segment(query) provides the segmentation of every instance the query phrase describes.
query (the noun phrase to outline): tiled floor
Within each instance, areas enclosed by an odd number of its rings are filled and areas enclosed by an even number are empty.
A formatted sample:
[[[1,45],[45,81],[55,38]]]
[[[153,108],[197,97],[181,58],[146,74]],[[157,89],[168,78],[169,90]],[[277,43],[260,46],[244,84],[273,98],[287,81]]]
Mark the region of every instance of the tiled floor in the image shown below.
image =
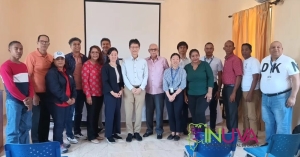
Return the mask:
[[[172,141],[166,139],[170,132],[168,126],[164,126],[165,131],[162,140],[157,140],[156,135],[152,135],[146,138],[143,138],[143,141],[139,142],[134,140],[130,143],[126,143],[125,139],[127,135],[125,128],[122,128],[122,134],[123,140],[119,140],[114,144],[109,144],[105,139],[98,144],[94,144],[86,140],[80,140],[78,144],[74,144],[69,148],[69,152],[62,156],[75,157],[134,157],[183,157],[184,151],[184,146],[189,144],[189,142],[186,138],[189,136],[182,136],[180,140],[176,142]],[[235,157],[244,157],[246,154],[242,147],[238,146],[235,153]],[[264,132],[259,132],[259,139],[261,145],[264,139]],[[146,129],[146,127],[142,127],[141,136]],[[86,135],[86,128],[83,128],[82,133]],[[52,131],[51,129],[49,139],[52,140]],[[218,126],[221,127],[226,125],[222,124]],[[100,136],[104,136],[103,132]],[[66,142],[68,140],[64,139]]]

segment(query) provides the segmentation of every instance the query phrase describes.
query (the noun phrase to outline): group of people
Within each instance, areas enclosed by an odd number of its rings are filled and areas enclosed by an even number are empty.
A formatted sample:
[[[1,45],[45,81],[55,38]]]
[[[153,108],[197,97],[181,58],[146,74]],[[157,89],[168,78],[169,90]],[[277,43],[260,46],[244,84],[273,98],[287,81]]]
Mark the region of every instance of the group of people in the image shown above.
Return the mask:
[[[111,46],[109,38],[103,38],[100,42],[102,50],[97,45],[90,47],[87,57],[81,53],[81,41],[78,37],[70,39],[69,44],[72,52],[68,54],[61,52],[55,52],[53,56],[47,52],[50,41],[48,35],[40,35],[37,42],[38,46],[37,50],[29,54],[26,58],[25,64],[19,61],[23,53],[23,45],[17,41],[10,42],[8,48],[12,57],[1,65],[0,73],[7,93],[6,104],[7,116],[6,143],[29,143],[29,130],[31,130],[31,139],[33,143],[47,142],[49,134],[50,114],[54,121],[53,140],[61,143],[61,153],[67,152],[70,145],[63,142],[63,132],[65,128],[67,139],[71,144],[76,144],[80,138],[86,138],[80,131],[83,107],[86,103],[87,113],[87,139],[93,143],[99,143],[103,138],[98,133],[104,128],[101,117],[103,103],[105,107],[105,138],[110,143],[114,143],[118,139],[123,139],[119,135],[121,131],[120,123],[121,119],[120,111],[122,99],[124,99],[124,107],[126,116],[127,142],[131,142],[133,138],[142,142],[141,132],[142,111],[145,102],[146,106],[146,118],[147,130],[142,137],[148,137],[154,133],[154,110],[156,117],[156,129],[157,139],[163,139],[163,117],[164,103],[166,105],[171,133],[166,139],[179,141],[182,134],[187,135],[188,116],[189,110],[192,116],[192,124],[206,123],[205,111],[209,106],[210,112],[210,129],[215,132],[216,128],[217,106],[221,91],[226,114],[226,123],[229,133],[238,127],[238,108],[241,98],[245,107],[244,118],[244,130],[250,128],[257,134],[257,125],[256,104],[260,104],[259,99],[262,95],[262,109],[266,130],[266,143],[270,141],[271,135],[278,133],[291,133],[292,108],[295,104],[297,94],[299,87],[299,70],[295,61],[289,57],[282,54],[283,50],[281,43],[275,40],[270,46],[270,55],[263,59],[261,63],[255,58],[251,56],[252,47],[249,43],[242,44],[242,53],[244,61],[234,54],[234,43],[230,40],[225,43],[223,48],[226,53],[224,67],[221,60],[213,55],[214,49],[214,44],[209,42],[204,45],[205,56],[201,57],[198,49],[190,49],[187,57],[188,44],[183,41],[178,43],[177,47],[178,53],[173,53],[170,58],[170,67],[166,58],[159,57],[159,47],[155,44],[151,44],[148,49],[150,57],[144,59],[139,57],[140,43],[136,38],[129,41],[129,49],[131,53],[131,57],[124,59],[121,66],[119,62],[117,49]],[[135,120],[133,125],[133,113],[135,113]],[[246,144],[255,144],[253,140]]]

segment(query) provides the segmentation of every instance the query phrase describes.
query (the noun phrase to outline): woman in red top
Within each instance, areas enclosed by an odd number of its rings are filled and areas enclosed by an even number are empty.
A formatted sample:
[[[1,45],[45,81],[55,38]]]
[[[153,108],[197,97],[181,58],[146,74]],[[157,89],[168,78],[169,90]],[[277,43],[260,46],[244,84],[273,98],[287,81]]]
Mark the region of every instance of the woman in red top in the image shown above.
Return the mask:
[[[88,140],[92,142],[93,143],[99,143],[99,140],[103,140],[103,138],[98,135],[98,123],[100,111],[102,107],[103,103],[102,85],[101,74],[101,70],[104,62],[102,54],[100,48],[97,46],[92,46],[90,49],[88,57],[89,60],[84,63],[82,69],[82,81],[83,91],[86,96],[87,119],[87,130]]]

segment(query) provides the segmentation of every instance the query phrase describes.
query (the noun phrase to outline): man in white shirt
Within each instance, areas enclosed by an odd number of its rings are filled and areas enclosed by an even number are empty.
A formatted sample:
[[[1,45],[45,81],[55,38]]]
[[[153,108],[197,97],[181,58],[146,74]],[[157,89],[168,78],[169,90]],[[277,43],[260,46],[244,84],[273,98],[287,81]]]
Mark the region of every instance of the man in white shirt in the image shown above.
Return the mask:
[[[142,115],[142,110],[144,105],[145,95],[145,88],[147,84],[148,74],[148,68],[146,60],[138,57],[138,55],[140,48],[140,43],[137,39],[133,39],[129,41],[129,48],[131,52],[131,56],[123,61],[122,69],[122,73],[124,81],[125,86],[124,91],[124,95],[126,120],[126,124],[128,135],[126,139],[127,142],[131,142],[133,137],[134,138],[139,141],[142,141],[142,137],[140,135]],[[135,123],[133,129],[132,116],[134,110],[135,112]]]
[[[299,88],[299,69],[295,60],[283,54],[283,50],[282,45],[279,41],[275,41],[271,43],[269,50],[271,54],[264,58],[261,63],[261,78],[260,85],[262,93],[262,118],[265,123],[266,137],[266,146],[270,141],[272,135],[277,134],[291,134],[292,112],[293,107],[296,101],[296,96],[298,92]]]
[[[252,48],[251,44],[245,43],[242,46],[242,54],[244,59],[243,64],[243,69],[242,86],[243,95],[242,100],[244,109],[243,126],[244,132],[248,129],[252,129],[256,136],[258,132],[257,125],[257,116],[256,114],[257,110],[256,106],[260,103],[259,99],[261,95],[259,89],[259,82],[260,66],[260,62],[255,58],[251,56]],[[256,141],[252,140],[248,141],[247,141],[246,145],[252,145],[256,144]]]
[[[218,100],[219,100],[222,83],[222,74],[223,66],[221,60],[213,55],[214,50],[214,46],[213,43],[209,42],[205,44],[204,50],[206,55],[200,58],[200,60],[205,61],[209,64],[213,72],[214,78],[213,98],[210,102],[209,106],[210,112],[210,128],[214,133],[215,131],[216,126],[217,108]]]
[[[177,49],[179,54],[181,58],[179,66],[184,69],[185,66],[191,62],[189,58],[187,56],[186,58],[186,54],[188,49],[188,44],[184,41],[182,41],[177,44]],[[184,101],[183,103],[184,103],[182,110],[184,111],[182,111],[183,115],[182,120],[182,131],[184,135],[188,135],[187,127],[188,123],[188,117],[189,113],[188,104],[187,105]]]

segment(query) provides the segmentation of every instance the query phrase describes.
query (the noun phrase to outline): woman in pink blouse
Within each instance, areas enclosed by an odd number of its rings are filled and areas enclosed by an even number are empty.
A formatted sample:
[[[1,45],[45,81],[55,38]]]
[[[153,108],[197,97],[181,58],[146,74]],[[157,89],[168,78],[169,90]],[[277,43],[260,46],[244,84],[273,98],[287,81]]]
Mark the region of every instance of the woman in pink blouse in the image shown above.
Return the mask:
[[[98,135],[98,121],[101,108],[102,108],[103,102],[102,85],[101,72],[104,61],[103,58],[100,48],[97,46],[91,46],[90,49],[88,57],[89,61],[85,62],[82,68],[82,81],[83,91],[86,96],[87,119],[87,132],[88,140],[95,144],[99,143],[99,140],[103,140],[103,138]]]

